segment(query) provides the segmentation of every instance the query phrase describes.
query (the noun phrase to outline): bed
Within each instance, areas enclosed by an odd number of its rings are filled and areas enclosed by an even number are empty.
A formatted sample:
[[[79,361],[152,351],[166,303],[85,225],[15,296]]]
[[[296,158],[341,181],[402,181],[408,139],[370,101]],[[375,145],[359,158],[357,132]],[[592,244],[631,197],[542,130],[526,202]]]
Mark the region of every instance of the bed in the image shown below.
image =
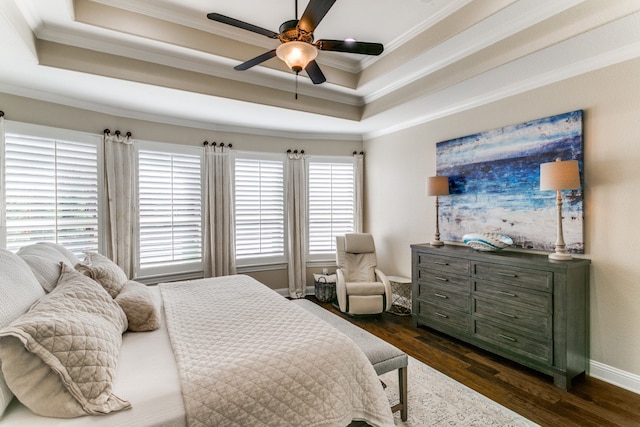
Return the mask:
[[[56,245],[35,244],[31,250],[20,251],[18,255],[0,250],[0,352],[4,380],[16,389],[20,399],[9,397],[0,382],[0,410],[8,403],[0,422],[4,426],[160,426],[264,425],[347,426],[351,421],[362,420],[373,426],[394,426],[388,400],[368,359],[352,341],[329,325],[248,276],[240,275],[162,284],[151,287],[136,288],[133,314],[130,306],[111,303],[127,295],[128,286],[113,284],[124,279],[108,280],[114,265],[99,256],[89,263],[80,263],[71,253]],[[94,368],[104,374],[87,388],[85,367],[59,368],[39,353],[65,354],[57,341],[50,352],[31,347],[33,336],[26,337],[30,324],[46,323],[56,310],[67,313],[70,298],[94,298],[94,291],[109,308],[93,308],[93,300],[88,306],[99,325],[100,337],[112,328],[111,339],[117,354],[110,354],[111,366]],[[32,389],[20,390],[27,374],[19,375],[7,368],[23,364],[24,352],[46,366],[37,368],[65,391],[36,397],[48,383],[30,380]],[[63,418],[37,415],[32,411],[57,411],[61,404],[52,409],[40,402],[68,392],[73,418]],[[23,352],[12,359],[12,346]],[[151,330],[133,333],[141,324]],[[81,317],[74,313],[71,323]],[[92,322],[82,320],[82,327]],[[108,347],[100,341],[99,348]]]

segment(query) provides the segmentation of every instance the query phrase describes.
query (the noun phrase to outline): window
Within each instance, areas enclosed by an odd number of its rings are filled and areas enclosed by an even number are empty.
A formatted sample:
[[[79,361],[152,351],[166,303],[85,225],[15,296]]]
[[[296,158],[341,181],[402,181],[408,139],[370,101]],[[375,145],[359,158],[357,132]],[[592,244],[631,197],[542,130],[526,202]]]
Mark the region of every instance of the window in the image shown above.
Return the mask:
[[[146,276],[168,273],[179,273],[202,270],[201,167],[201,150],[188,147],[183,147],[164,144],[140,142],[138,154],[139,174],[139,276]]]
[[[47,241],[63,245],[77,255],[81,255],[84,251],[97,251],[99,247],[99,215],[98,156],[99,136],[32,125],[7,123],[7,131],[5,139],[5,156],[6,168],[5,183],[6,225],[5,242],[7,250],[16,251],[21,247],[39,241]]]
[[[265,264],[285,261],[284,252],[284,241],[285,237],[283,159],[275,156],[252,156],[243,153],[235,159],[235,194],[236,258],[238,265]]]
[[[335,236],[353,232],[354,228],[354,180],[353,159],[351,157],[342,159],[336,158],[329,159],[311,158],[308,167],[309,214],[308,227],[309,236],[308,240],[309,254],[311,260],[325,260],[335,256]]]

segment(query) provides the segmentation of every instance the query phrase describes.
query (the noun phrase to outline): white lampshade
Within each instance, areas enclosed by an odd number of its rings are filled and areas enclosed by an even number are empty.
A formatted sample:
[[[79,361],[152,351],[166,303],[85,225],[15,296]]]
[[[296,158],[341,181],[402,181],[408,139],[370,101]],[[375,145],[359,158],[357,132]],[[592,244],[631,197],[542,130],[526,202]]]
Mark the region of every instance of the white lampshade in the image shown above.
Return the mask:
[[[449,195],[449,188],[448,177],[444,176],[435,176],[426,178],[426,196],[432,196]]]
[[[289,68],[296,72],[299,72],[306,68],[309,62],[315,59],[318,53],[317,48],[309,43],[298,41],[291,41],[279,45],[276,50],[276,55],[287,64]]]
[[[540,165],[540,190],[555,190],[576,189],[580,188],[580,180],[578,162],[577,160],[562,161],[558,158],[555,162],[544,163]]]

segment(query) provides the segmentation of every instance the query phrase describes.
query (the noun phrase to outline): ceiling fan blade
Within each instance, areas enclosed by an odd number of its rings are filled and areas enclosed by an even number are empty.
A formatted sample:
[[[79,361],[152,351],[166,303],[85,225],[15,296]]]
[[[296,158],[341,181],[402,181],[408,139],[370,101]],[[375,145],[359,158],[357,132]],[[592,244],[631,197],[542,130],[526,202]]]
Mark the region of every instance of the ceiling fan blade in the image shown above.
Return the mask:
[[[242,29],[254,32],[265,36],[271,38],[278,38],[278,33],[250,24],[245,22],[216,13],[208,13],[207,18],[212,20],[236,27]]]
[[[298,28],[299,28],[309,33],[312,33],[323,18],[336,1],[337,0],[310,0],[302,16],[299,21]]]
[[[319,40],[315,43],[319,50],[362,54],[369,55],[380,55],[384,49],[382,44],[378,43],[362,42],[347,40]]]
[[[247,61],[234,67],[235,70],[243,71],[248,69],[263,62],[276,56],[276,50],[274,49],[265,53]]]
[[[326,78],[315,60],[311,60],[305,68],[305,70],[310,78],[314,84],[320,84],[326,81]]]

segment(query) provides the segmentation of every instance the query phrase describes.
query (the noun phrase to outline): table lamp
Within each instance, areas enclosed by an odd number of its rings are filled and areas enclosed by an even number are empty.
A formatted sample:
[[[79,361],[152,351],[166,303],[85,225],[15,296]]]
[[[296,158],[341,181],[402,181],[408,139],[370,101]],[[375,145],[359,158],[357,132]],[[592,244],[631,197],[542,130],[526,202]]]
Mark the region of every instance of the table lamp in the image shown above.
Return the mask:
[[[444,243],[440,241],[439,224],[439,201],[438,196],[449,195],[449,188],[448,177],[444,176],[435,176],[426,178],[426,196],[435,196],[436,220],[435,239],[430,242],[431,246],[442,246]]]
[[[562,197],[561,190],[576,189],[580,189],[580,180],[578,162],[577,160],[562,161],[558,157],[555,162],[544,163],[540,165],[540,190],[556,190],[557,218],[557,236],[554,253],[549,254],[549,258],[555,260],[572,260],[571,254],[567,252],[563,236],[562,217]]]

